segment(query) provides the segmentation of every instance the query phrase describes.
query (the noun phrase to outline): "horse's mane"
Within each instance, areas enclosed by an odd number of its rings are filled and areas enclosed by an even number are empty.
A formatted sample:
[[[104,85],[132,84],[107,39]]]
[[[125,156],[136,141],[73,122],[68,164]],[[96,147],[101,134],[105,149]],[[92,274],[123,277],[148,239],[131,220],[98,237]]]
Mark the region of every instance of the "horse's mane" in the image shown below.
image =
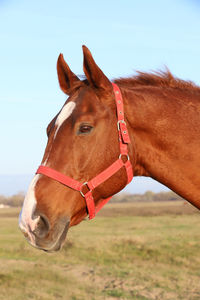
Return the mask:
[[[123,78],[122,77],[112,80],[121,87],[132,89],[132,88],[144,86],[163,87],[173,88],[180,89],[186,89],[195,92],[200,92],[200,86],[197,85],[193,82],[180,79],[172,75],[172,74],[167,67],[164,71],[160,71],[146,72],[137,71],[135,75],[129,77]],[[75,88],[79,88],[85,85],[89,85],[89,83],[85,75],[79,75],[78,77],[82,80],[78,82],[77,83],[75,87]]]
[[[137,74],[131,77],[123,78],[119,78],[114,80],[115,83],[122,87],[132,88],[136,87],[145,86],[164,87],[175,88],[183,89],[198,90],[200,93],[200,87],[191,81],[188,81],[182,80],[173,76],[171,72],[167,69],[164,71],[160,71],[147,73],[143,72],[137,71]]]

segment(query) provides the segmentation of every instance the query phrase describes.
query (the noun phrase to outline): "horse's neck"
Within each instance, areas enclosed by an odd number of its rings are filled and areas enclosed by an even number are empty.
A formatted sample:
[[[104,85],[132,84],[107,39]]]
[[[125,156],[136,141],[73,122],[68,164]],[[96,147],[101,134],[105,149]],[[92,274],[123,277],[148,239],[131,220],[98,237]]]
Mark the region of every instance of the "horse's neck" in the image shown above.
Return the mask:
[[[139,88],[132,90],[124,90],[126,116],[130,127],[130,131],[133,147],[136,154],[135,176],[149,176],[162,183],[182,196],[199,208],[200,208],[200,174],[199,170],[200,164],[200,136],[199,132],[200,120],[200,101],[187,99],[188,95],[182,94],[179,90],[179,95],[174,96],[172,92],[168,90],[162,91],[158,88],[149,87],[145,88]]]

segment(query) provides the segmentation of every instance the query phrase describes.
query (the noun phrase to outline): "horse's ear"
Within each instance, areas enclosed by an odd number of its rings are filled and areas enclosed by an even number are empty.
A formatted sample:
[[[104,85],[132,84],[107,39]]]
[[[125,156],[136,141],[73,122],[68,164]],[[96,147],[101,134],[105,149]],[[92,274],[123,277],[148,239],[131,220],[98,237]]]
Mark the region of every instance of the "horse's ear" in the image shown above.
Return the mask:
[[[64,59],[63,54],[60,54],[57,61],[57,71],[60,87],[65,94],[70,95],[70,94],[72,91],[77,82],[81,80],[73,73]]]
[[[103,90],[107,92],[112,91],[112,85],[108,78],[105,75],[97,65],[94,60],[91,53],[87,47],[83,45],[82,47],[83,49],[84,60],[83,65],[83,69],[86,76],[89,82],[93,87]]]

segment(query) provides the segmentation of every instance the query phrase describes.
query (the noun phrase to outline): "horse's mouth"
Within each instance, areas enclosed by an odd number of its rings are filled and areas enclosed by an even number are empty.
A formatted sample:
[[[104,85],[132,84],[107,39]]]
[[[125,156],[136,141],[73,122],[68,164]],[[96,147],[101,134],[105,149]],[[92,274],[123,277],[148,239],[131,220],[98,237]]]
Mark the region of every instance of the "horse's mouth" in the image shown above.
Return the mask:
[[[69,227],[69,221],[68,221],[60,235],[56,242],[57,243],[53,243],[53,248],[50,244],[50,249],[49,247],[47,248],[43,248],[40,250],[43,250],[47,252],[54,252],[59,251],[62,247],[65,241],[66,237]]]

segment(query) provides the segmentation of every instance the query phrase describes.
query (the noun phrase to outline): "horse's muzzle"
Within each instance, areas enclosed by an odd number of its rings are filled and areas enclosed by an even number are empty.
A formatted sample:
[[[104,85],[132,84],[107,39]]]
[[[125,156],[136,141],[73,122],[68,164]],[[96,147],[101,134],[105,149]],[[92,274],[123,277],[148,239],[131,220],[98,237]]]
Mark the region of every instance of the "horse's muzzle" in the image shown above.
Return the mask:
[[[57,251],[61,248],[64,242],[69,227],[70,219],[67,217],[62,217],[57,220],[53,226],[51,226],[49,222],[47,217],[41,214],[42,215],[37,215],[36,218],[37,222],[35,224],[34,229],[29,226],[29,224],[25,224],[22,222],[19,223],[19,226],[25,237],[31,245],[39,249],[50,252]]]

